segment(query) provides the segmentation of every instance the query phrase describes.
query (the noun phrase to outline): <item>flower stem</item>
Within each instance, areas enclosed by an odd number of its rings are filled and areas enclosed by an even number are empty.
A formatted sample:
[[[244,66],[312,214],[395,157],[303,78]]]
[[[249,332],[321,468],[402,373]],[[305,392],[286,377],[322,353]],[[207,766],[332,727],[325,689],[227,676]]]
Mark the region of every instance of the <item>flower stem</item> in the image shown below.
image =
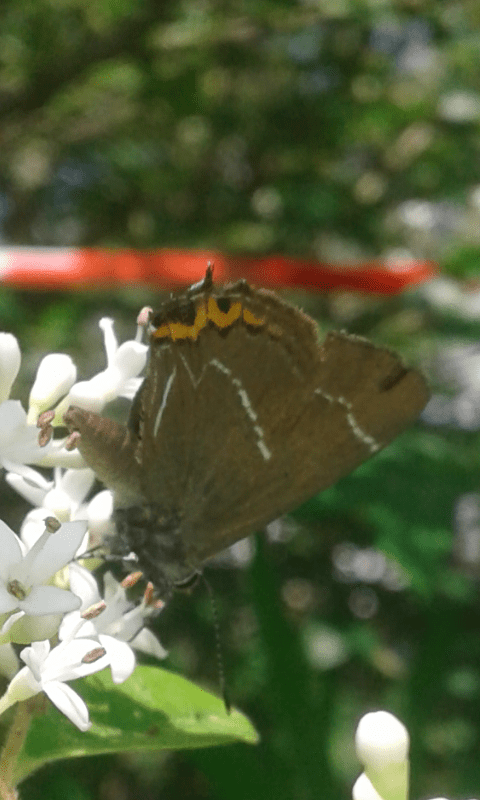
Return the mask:
[[[0,796],[1,800],[14,800],[18,797],[17,793],[12,785],[18,758],[24,743],[32,716],[32,704],[30,699],[18,703],[15,715],[11,726],[6,738],[0,758]]]

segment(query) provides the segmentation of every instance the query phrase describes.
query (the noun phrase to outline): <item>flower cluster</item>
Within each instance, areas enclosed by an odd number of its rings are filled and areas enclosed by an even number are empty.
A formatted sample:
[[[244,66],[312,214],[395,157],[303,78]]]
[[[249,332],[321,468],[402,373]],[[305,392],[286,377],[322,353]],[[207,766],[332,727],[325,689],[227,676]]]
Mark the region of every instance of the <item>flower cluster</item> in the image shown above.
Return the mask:
[[[136,338],[118,346],[111,319],[102,319],[99,324],[104,336],[107,367],[88,381],[76,382],[76,368],[71,358],[64,354],[49,354],[40,363],[30,394],[28,412],[10,394],[21,365],[21,352],[16,338],[11,333],[0,333],[0,461],[8,485],[32,504],[18,536],[0,519],[0,672],[10,680],[7,690],[0,700],[0,714],[12,705],[42,692],[82,731],[90,727],[88,710],[82,699],[66,682],[110,667],[113,681],[118,684],[128,678],[135,666],[134,648],[163,659],[167,653],[145,625],[145,619],[158,612],[161,606],[148,585],[141,603],[135,604],[127,598],[127,590],[140,576],[134,575],[120,584],[109,574],[105,575],[103,599],[91,572],[78,561],[82,554],[100,544],[111,531],[112,495],[106,490],[89,497],[96,477],[84,464],[78,451],[66,449],[64,440],[52,438],[53,426],[62,424],[63,415],[71,404],[97,413],[110,401],[118,397],[133,398],[141,383],[140,375],[146,362],[147,346],[142,342],[143,324],[138,324]],[[46,415],[49,424],[42,426],[43,441],[39,442],[39,426]],[[14,645],[25,645],[18,659]],[[51,479],[45,477],[45,468],[51,470]],[[35,466],[44,468],[42,474]]]

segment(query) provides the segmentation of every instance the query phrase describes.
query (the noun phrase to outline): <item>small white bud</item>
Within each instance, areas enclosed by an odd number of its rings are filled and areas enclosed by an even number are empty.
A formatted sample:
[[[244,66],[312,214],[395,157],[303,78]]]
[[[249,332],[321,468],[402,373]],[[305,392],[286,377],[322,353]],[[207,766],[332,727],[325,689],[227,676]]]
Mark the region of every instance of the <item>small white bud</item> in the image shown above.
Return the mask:
[[[357,755],[362,764],[376,768],[380,768],[393,762],[402,762],[407,759],[409,747],[409,737],[407,729],[395,716],[385,711],[378,711],[365,714],[360,721],[357,729],[355,742]]]
[[[363,763],[366,777],[382,800],[407,800],[409,783],[409,763],[408,759],[409,737],[407,729],[396,717],[384,710],[367,714],[361,719],[356,732],[356,749],[359,760]]]
[[[13,334],[1,332],[0,335],[0,404],[9,398],[11,388],[20,368],[21,358],[20,348],[17,340]]]
[[[41,362],[38,368],[36,378],[30,393],[29,403],[28,422],[34,425],[40,413],[53,407],[60,399],[66,395],[75,382],[77,370],[75,365],[70,357],[64,354],[53,353],[46,356]]]

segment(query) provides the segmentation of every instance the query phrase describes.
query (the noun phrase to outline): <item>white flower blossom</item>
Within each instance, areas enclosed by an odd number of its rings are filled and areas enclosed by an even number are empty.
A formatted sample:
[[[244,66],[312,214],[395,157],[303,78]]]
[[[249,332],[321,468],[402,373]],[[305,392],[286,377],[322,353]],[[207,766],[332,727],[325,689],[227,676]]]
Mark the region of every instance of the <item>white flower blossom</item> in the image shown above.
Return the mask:
[[[21,354],[17,339],[11,333],[0,333],[0,465],[6,469],[22,475],[27,478],[33,474],[30,468],[25,464],[36,463],[44,457],[46,452],[38,443],[38,431],[36,427],[30,424],[26,414],[19,401],[9,399],[11,388],[20,368]]]
[[[147,595],[140,604],[134,605],[127,597],[124,587],[115,580],[111,574],[107,573],[104,579],[105,590],[104,607],[101,613],[91,619],[84,620],[83,625],[77,636],[86,636],[92,639],[97,638],[98,643],[103,647],[109,656],[113,681],[117,683],[123,682],[133,671],[136,663],[132,648],[137,649],[160,658],[166,657],[167,653],[150,630],[145,628],[145,619],[157,613],[159,609],[149,603]],[[60,627],[59,636],[61,640],[69,636],[81,620],[81,615],[86,609],[99,603],[101,599],[96,582],[90,573],[74,562],[69,568],[70,584],[73,592],[82,598],[82,605],[80,609],[65,616]]]
[[[0,700],[0,714],[15,703],[27,699],[43,691],[64,715],[82,731],[86,731],[91,725],[87,706],[82,699],[65,681],[73,680],[99,671],[108,665],[108,656],[98,649],[98,642],[86,638],[66,640],[52,649],[49,641],[36,641],[21,651],[20,656],[26,665],[12,680],[5,694]]]
[[[61,522],[69,522],[74,520],[87,518],[87,506],[84,505],[84,501],[94,482],[95,478],[94,472],[88,468],[64,471],[59,468],[54,468],[54,481],[47,481],[44,476],[37,472],[27,480],[15,473],[8,473],[5,477],[7,482],[24,498],[37,507],[28,513],[22,525],[21,532],[21,539],[27,546],[31,547],[44,531],[46,517],[53,516]],[[88,547],[89,538],[86,534],[84,550]]]
[[[37,542],[28,550],[10,528],[0,519],[0,551],[2,555],[0,562],[0,621],[2,625],[0,632],[0,642],[14,641],[25,643],[34,639],[45,638],[44,631],[37,618],[44,618],[42,622],[53,629],[47,636],[53,635],[59,624],[58,616],[80,607],[81,600],[70,591],[48,584],[56,573],[72,560],[85,534],[86,523],[79,521],[65,524],[55,534],[47,529]]]
[[[30,548],[44,532],[46,518],[53,515],[62,522],[86,519],[88,528],[85,538],[76,554],[77,558],[87,550],[101,545],[105,538],[113,534],[114,526],[112,519],[113,505],[113,494],[108,490],[99,491],[90,501],[84,502],[95,480],[94,472],[89,468],[65,470],[54,468],[54,481],[49,481],[41,473],[32,470],[28,480],[16,473],[7,473],[5,479],[19,494],[36,507],[27,513],[21,528],[21,540]]]
[[[82,381],[73,385],[68,394],[55,410],[54,424],[62,424],[64,414],[70,405],[77,405],[83,409],[99,413],[107,403],[118,397],[133,399],[141,383],[138,376],[145,366],[147,356],[148,346],[141,343],[142,327],[138,325],[136,338],[125,342],[119,347],[113,329],[113,320],[103,317],[98,324],[103,331],[107,363],[107,368],[87,381]]]

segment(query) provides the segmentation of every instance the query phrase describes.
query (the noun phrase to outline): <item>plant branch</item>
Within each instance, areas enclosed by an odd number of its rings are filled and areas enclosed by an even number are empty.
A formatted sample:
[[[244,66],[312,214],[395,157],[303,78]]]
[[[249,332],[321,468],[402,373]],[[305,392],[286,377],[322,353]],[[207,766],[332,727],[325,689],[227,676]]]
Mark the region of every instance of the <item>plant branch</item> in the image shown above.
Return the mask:
[[[26,737],[32,716],[32,707],[30,699],[18,703],[15,715],[3,748],[0,759],[0,796],[1,800],[16,800],[17,794],[12,785],[17,761]]]

